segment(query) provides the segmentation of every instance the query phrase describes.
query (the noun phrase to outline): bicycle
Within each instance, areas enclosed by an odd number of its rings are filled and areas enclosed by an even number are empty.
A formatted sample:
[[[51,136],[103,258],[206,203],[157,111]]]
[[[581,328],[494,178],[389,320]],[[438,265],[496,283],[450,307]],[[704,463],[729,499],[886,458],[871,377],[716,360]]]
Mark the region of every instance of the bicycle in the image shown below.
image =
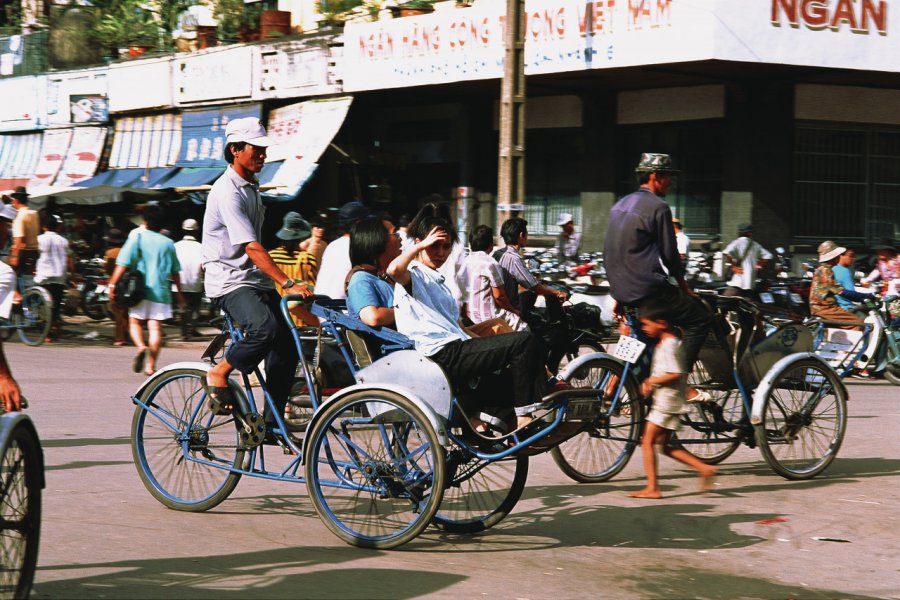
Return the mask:
[[[10,316],[6,319],[0,318],[0,336],[4,341],[10,338],[16,331],[24,344],[31,346],[37,346],[43,343],[52,325],[52,300],[48,290],[38,285],[25,286],[24,276],[17,276],[17,289],[21,295],[21,302],[13,304]]]
[[[37,560],[40,535],[42,490],[45,486],[43,453],[37,433],[29,417],[20,412],[11,412],[0,415],[0,537],[0,598],[28,598],[33,583]]]
[[[839,376],[827,362],[813,352],[812,333],[799,321],[780,323],[768,320],[753,303],[743,298],[708,296],[715,304],[715,321],[688,383],[713,395],[712,402],[686,405],[689,411],[682,419],[676,438],[681,446],[708,464],[720,463],[742,444],[752,448],[759,446],[764,459],[775,472],[788,479],[808,479],[822,473],[837,455],[845,433],[847,392]],[[565,474],[579,482],[595,483],[610,480],[625,467],[639,441],[648,400],[640,397],[636,364],[646,354],[635,316],[628,317],[633,337],[621,336],[615,355],[598,357],[598,371],[590,376],[604,392],[604,410],[588,429],[552,451],[552,456]],[[748,317],[753,326],[743,332],[735,317]],[[766,320],[775,330],[764,337],[758,325]]]

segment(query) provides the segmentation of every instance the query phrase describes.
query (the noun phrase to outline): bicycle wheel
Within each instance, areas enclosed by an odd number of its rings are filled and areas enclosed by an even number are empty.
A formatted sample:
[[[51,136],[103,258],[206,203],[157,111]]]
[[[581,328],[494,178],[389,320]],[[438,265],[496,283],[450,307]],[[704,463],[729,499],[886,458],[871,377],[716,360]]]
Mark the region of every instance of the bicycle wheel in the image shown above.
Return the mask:
[[[744,417],[744,405],[738,390],[727,390],[705,389],[713,399],[705,404],[686,403],[687,413],[680,418],[682,426],[677,432],[676,439],[680,441],[682,448],[703,462],[712,465],[720,463],[734,453],[740,445],[741,440],[735,433],[740,431],[738,425]],[[701,360],[697,360],[688,379],[688,386],[711,380]]]
[[[640,439],[643,415],[641,401],[636,382],[631,376],[623,378],[624,370],[621,364],[612,359],[601,358],[590,361],[571,376],[603,392],[604,409],[599,417],[583,431],[552,450],[551,455],[558,466],[570,478],[583,483],[596,483],[606,481],[618,474],[627,464]]]
[[[206,395],[199,379],[206,372],[200,369],[187,368],[162,373],[147,385],[139,400],[147,407],[137,405],[132,424],[132,452],[139,476],[147,489],[159,502],[172,509],[197,512],[211,509],[227,498],[239,482],[241,475],[228,470],[243,466],[245,451],[238,448],[238,439],[233,416],[213,416],[208,408]],[[242,393],[232,381],[231,388],[234,394]]]
[[[592,353],[604,351],[603,347],[592,342],[584,342],[564,354],[559,365],[559,371],[561,371],[570,363],[581,356]],[[582,378],[574,377],[570,377],[568,381],[572,386],[579,387],[589,385],[591,383],[586,383]]]
[[[393,392],[361,390],[347,395],[327,407],[308,433],[305,461],[305,471],[309,494],[318,515],[329,529],[348,544],[367,548],[390,549],[412,540],[428,526],[440,506],[444,488],[445,466],[444,451],[431,424],[420,409],[409,399]],[[375,417],[367,417],[372,402],[377,402],[381,413]]]
[[[788,479],[809,479],[822,472],[836,456],[842,442],[846,426],[846,390],[832,369],[813,359],[805,359],[789,365],[774,378],[772,388],[765,401],[762,422],[756,425],[756,439],[764,458],[776,473]]]
[[[448,478],[442,502],[433,522],[439,528],[450,533],[476,533],[494,526],[509,514],[520,498],[525,487],[528,471],[529,460],[526,455],[499,461],[486,461],[479,459],[454,443],[447,452]]]
[[[21,423],[13,428],[4,445],[0,459],[0,598],[28,598],[35,574],[40,534],[41,514],[41,451],[38,439],[30,428]]]
[[[52,316],[52,300],[48,292],[43,287],[35,286],[25,290],[22,296],[22,326],[18,330],[19,336],[24,343],[30,346],[36,346],[42,344],[50,329]]]

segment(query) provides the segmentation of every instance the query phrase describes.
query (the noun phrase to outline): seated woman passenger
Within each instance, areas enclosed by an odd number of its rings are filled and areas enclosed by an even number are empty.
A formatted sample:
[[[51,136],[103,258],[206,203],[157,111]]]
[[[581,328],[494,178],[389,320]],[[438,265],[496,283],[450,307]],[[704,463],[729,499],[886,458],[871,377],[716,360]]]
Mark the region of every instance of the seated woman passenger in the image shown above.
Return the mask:
[[[417,350],[441,366],[452,384],[458,389],[474,378],[488,375],[504,368],[507,373],[517,420],[516,427],[521,427],[530,422],[534,404],[540,402],[546,386],[546,377],[535,339],[528,331],[473,338],[458,324],[459,314],[457,303],[437,269],[448,259],[457,235],[451,223],[440,217],[429,216],[422,219],[410,233],[413,243],[389,265],[387,272],[397,283],[394,293],[396,307],[395,314],[397,329],[412,339]],[[474,427],[477,420],[469,418]]]
[[[379,218],[373,217],[357,221],[350,230],[350,257],[352,268],[347,279],[347,308],[350,315],[358,318],[364,323],[372,327],[385,326],[394,327],[394,317],[393,284],[383,279],[386,268],[400,253],[400,238],[395,234],[389,234]]]

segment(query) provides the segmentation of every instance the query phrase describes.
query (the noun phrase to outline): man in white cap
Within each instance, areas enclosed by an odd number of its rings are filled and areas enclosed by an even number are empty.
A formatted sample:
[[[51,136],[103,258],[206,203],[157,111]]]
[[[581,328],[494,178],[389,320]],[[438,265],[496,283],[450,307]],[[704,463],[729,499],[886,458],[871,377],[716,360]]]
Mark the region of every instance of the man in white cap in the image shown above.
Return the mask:
[[[853,302],[859,302],[874,298],[873,294],[860,293],[853,290],[846,289],[837,283],[832,269],[841,255],[848,250],[844,247],[839,246],[834,242],[829,240],[819,244],[818,251],[820,264],[814,274],[810,291],[810,310],[813,315],[829,321],[836,321],[849,323],[844,329],[861,329],[862,320],[853,313],[839,306],[837,302],[838,295]]]
[[[559,256],[559,261],[563,264],[576,261],[581,239],[581,234],[575,232],[573,214],[563,212],[558,217],[557,225],[561,227],[561,231],[558,237],[557,244]]]
[[[297,286],[275,263],[260,242],[265,210],[262,203],[256,174],[262,170],[270,141],[263,126],[257,118],[240,118],[227,123],[224,156],[230,166],[213,185],[208,197],[203,221],[202,244],[206,295],[245,329],[245,338],[230,346],[225,358],[210,370],[204,383],[207,388],[210,407],[216,414],[240,413],[228,389],[228,377],[234,369],[249,375],[264,358],[268,388],[277,410],[284,411],[294,374],[299,358],[290,332],[280,313],[280,297],[275,288],[309,297],[311,293],[306,286]],[[257,432],[257,415],[236,414]],[[264,440],[255,432],[245,443],[252,446]],[[266,405],[265,419],[268,426],[275,422]],[[265,442],[274,441],[272,435],[265,435]]]
[[[182,339],[187,341],[193,336],[199,335],[196,329],[196,322],[202,297],[203,290],[202,247],[195,234],[199,231],[199,223],[194,219],[187,219],[182,222],[183,238],[174,244],[181,270],[179,274],[185,304],[181,314],[180,320]]]
[[[20,389],[18,384],[12,375],[2,348],[2,341],[0,341],[0,412],[21,410],[23,404]],[[4,262],[0,262],[0,317],[9,318],[12,307],[13,296],[16,285],[16,275],[13,269]],[[0,248],[5,245],[8,238],[10,225],[17,215],[17,210],[8,204],[0,203]]]

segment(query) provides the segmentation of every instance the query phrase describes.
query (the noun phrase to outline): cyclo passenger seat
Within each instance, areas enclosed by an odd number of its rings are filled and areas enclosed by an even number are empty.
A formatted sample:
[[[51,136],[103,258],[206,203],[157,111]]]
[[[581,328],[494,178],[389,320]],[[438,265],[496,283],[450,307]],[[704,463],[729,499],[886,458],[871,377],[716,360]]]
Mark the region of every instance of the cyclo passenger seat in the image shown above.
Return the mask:
[[[355,357],[358,368],[364,368],[382,356],[394,351],[414,348],[413,342],[406,336],[392,329],[385,327],[372,327],[353,317],[346,314],[346,304],[344,300],[318,299],[312,304],[311,312],[322,320],[327,321],[343,328],[347,342]]]

